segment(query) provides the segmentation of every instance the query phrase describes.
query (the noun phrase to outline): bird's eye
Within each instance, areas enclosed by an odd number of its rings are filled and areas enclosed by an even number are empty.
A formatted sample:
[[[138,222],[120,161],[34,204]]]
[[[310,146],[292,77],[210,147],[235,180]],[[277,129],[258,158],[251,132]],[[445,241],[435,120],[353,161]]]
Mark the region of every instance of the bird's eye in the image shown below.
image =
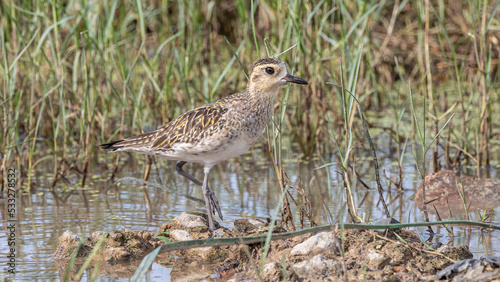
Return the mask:
[[[267,74],[274,74],[274,68],[270,67],[267,67],[265,70]]]

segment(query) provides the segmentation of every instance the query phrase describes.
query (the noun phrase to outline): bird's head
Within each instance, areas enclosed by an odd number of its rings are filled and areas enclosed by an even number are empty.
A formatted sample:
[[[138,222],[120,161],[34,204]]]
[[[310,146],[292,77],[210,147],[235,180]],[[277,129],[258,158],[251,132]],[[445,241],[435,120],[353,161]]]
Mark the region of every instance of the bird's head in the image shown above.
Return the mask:
[[[264,58],[255,62],[252,68],[250,75],[250,79],[247,86],[248,90],[254,93],[269,92],[275,92],[279,87],[284,85],[287,83],[308,84],[306,81],[300,78],[293,76],[289,74],[284,63],[276,59],[272,58]]]

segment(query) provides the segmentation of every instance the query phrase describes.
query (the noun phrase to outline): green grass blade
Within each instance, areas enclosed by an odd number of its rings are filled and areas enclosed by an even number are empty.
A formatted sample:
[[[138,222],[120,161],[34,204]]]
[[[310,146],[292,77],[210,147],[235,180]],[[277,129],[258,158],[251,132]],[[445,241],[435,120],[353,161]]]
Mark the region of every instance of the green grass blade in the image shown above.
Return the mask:
[[[162,247],[161,245],[160,247],[158,247],[152,252],[145,256],[140,264],[134,273],[134,274],[130,280],[131,282],[141,281],[148,270],[149,268],[152,264],[160,251]]]

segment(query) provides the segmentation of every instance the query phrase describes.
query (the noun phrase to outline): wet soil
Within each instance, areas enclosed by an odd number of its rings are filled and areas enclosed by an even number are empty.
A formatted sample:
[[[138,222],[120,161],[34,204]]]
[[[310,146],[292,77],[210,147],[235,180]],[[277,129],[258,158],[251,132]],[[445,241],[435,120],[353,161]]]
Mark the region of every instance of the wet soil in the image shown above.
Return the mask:
[[[493,179],[479,178],[467,176],[459,176],[454,171],[448,170],[444,170],[434,173],[425,175],[426,195],[426,202],[429,206],[429,213],[435,214],[437,213],[443,216],[450,214],[454,215],[461,214],[468,212],[489,210],[493,210],[500,205],[500,182]],[[422,200],[422,184],[420,184],[414,200],[415,203],[421,210],[423,205]]]
[[[406,229],[397,229],[387,231],[345,230],[342,241],[340,230],[302,235],[280,240],[271,241],[268,254],[263,264],[264,243],[245,245],[236,244],[212,247],[204,247],[173,251],[169,251],[164,248],[156,258],[155,262],[171,269],[171,279],[175,281],[219,280],[224,281],[259,280],[258,274],[264,281],[313,281],[320,280],[335,281],[346,279],[350,281],[361,280],[393,281],[408,280],[437,280],[439,271],[443,271],[438,278],[456,281],[460,280],[461,275],[488,277],[500,277],[500,258],[477,260],[470,260],[472,255],[467,246],[437,245],[433,248],[421,242],[417,232]],[[82,243],[71,275],[72,279],[101,237],[105,243],[91,264],[91,268],[99,264],[99,277],[124,278],[132,276],[144,256],[159,246],[166,244],[165,239],[172,242],[209,238],[206,215],[185,212],[171,222],[164,224],[158,232],[153,233],[145,231],[117,230],[109,233],[96,231],[84,240],[69,231],[60,236],[55,256],[61,279],[66,271],[70,256],[77,246],[78,242]],[[216,238],[226,238],[264,234],[268,233],[269,223],[254,220],[241,219],[236,221],[232,230],[219,227],[212,235]],[[274,233],[284,232],[284,228],[274,227]],[[263,266],[261,274],[256,270]],[[463,261],[470,261],[464,265]]]

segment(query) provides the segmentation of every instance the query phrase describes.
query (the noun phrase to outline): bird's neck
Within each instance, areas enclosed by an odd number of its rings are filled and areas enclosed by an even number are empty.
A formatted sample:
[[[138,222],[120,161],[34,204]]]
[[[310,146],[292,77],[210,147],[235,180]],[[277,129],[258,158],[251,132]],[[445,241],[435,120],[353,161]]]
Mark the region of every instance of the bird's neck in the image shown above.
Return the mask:
[[[257,127],[264,128],[270,120],[273,113],[274,98],[277,94],[276,90],[272,91],[250,93],[250,98],[247,107],[250,119],[254,119],[257,124]]]
[[[250,102],[248,106],[251,107],[252,111],[259,115],[263,115],[266,124],[272,116],[273,110],[274,99],[277,94],[277,89],[270,91],[263,91],[250,93]]]
[[[276,91],[271,93],[267,92],[253,92],[248,91],[242,93],[239,99],[234,99],[234,104],[230,113],[230,122],[234,123],[236,127],[241,128],[242,132],[250,146],[255,143],[267,125],[273,113],[273,102]]]

